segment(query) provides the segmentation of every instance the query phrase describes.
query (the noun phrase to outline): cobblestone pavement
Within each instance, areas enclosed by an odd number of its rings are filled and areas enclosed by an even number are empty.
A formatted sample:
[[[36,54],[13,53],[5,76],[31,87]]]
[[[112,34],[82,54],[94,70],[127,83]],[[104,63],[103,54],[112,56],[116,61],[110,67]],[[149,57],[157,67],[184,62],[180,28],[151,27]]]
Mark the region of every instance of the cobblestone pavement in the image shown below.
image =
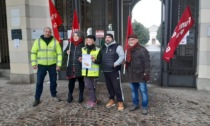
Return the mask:
[[[108,109],[104,106],[108,100],[108,94],[104,83],[98,84],[97,87],[97,96],[100,101],[100,105],[98,107],[91,110],[88,110],[83,107],[85,103],[81,104],[77,103],[78,95],[78,88],[76,87],[74,91],[74,101],[69,104],[66,102],[67,94],[68,90],[67,81],[58,81],[58,95],[63,100],[60,102],[55,102],[51,100],[49,89],[49,83],[45,83],[41,103],[36,107],[31,107],[34,99],[35,84],[31,84],[27,85],[23,84],[7,84],[7,80],[0,78],[0,126],[210,126],[210,92],[206,91],[197,91],[196,89],[184,88],[165,88],[157,86],[152,85],[148,85],[149,95],[149,112],[147,116],[141,115],[140,109],[133,112],[129,112],[129,108],[131,105],[131,95],[129,86],[125,82],[123,85],[123,89],[125,97],[125,110],[122,112],[118,112],[116,107]],[[85,96],[85,101],[87,98]]]

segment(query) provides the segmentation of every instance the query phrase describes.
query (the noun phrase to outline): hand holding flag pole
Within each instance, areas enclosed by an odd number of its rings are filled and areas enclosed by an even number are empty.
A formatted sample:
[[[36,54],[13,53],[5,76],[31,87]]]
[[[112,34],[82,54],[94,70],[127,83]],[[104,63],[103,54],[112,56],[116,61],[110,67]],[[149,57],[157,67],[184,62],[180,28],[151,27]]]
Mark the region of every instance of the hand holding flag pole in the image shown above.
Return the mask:
[[[125,52],[125,61],[123,70],[123,74],[125,74],[126,65],[126,61],[127,51],[129,45],[128,44],[128,36],[132,34],[133,34],[132,24],[130,16],[128,16],[127,29],[126,40],[124,48]]]

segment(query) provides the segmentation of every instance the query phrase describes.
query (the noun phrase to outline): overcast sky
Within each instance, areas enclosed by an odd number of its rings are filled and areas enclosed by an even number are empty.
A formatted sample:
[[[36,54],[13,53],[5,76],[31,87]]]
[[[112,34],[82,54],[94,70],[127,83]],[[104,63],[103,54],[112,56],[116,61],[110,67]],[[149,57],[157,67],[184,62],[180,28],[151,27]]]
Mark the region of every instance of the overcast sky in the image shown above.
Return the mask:
[[[137,3],[134,7],[132,11],[132,20],[133,22],[135,18],[137,21],[142,23],[145,27],[149,27],[153,25],[155,25],[159,26],[161,22],[161,1],[159,0],[141,0],[141,1]]]

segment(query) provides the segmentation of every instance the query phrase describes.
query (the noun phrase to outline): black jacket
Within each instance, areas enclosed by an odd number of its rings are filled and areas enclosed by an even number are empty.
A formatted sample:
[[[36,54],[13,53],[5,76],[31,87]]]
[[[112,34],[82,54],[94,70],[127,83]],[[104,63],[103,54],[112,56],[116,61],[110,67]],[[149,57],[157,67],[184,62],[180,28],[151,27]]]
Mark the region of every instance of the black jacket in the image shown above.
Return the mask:
[[[81,58],[82,54],[82,47],[84,47],[84,42],[81,42],[78,46],[74,46],[74,44],[71,44],[70,54],[69,56],[69,60],[66,73],[67,77],[72,77],[74,75],[76,77],[82,77],[81,71],[82,67],[82,65],[80,61],[78,60],[80,56]],[[66,53],[67,49],[68,51],[69,49],[70,44],[69,43],[64,53]],[[74,72],[73,70],[74,67]]]
[[[101,50],[102,59],[101,63],[102,61],[102,68],[104,72],[110,72],[117,71],[121,69],[121,65],[118,66],[114,68],[114,62],[117,61],[117,60],[119,57],[117,53],[116,54],[116,50],[119,45],[116,43],[115,44],[111,44],[111,45],[107,47],[105,46],[103,46]]]
[[[128,79],[129,82],[143,82],[144,80],[144,73],[148,75],[150,75],[150,56],[148,51],[145,47],[141,46],[137,47],[135,47],[132,51],[132,59],[130,63],[128,64],[126,65],[128,65],[127,69]]]

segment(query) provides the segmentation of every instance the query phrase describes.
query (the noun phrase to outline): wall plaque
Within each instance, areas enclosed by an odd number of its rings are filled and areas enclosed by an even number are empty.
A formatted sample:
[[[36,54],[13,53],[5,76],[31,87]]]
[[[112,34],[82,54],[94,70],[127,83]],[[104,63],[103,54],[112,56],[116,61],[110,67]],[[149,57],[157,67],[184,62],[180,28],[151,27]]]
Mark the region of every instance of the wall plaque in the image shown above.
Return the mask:
[[[22,39],[22,33],[21,29],[12,29],[11,32],[12,40],[17,39],[23,40]]]

